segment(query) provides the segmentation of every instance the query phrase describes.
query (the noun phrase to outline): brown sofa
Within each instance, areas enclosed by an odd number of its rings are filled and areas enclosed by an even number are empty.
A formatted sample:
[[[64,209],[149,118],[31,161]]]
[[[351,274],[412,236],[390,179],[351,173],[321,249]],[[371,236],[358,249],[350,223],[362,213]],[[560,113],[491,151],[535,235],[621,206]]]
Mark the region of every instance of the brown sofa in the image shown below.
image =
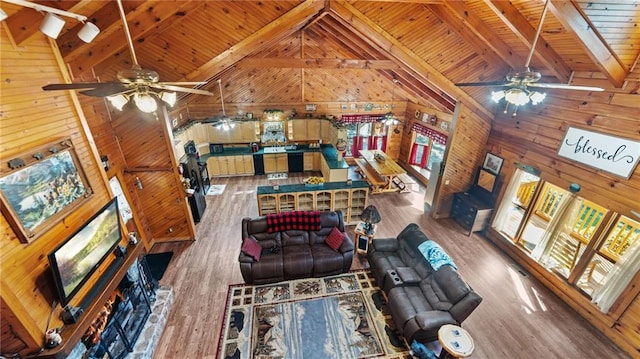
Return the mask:
[[[454,266],[448,264],[442,265],[443,261],[435,261],[432,257],[426,258],[418,247],[428,239],[416,223],[411,223],[395,238],[375,238],[368,249],[368,260],[373,274],[380,286],[387,295],[388,307],[398,332],[411,344],[414,340],[424,343],[438,339],[437,332],[442,325],[449,324],[460,325],[483,300],[460,276]],[[438,269],[434,270],[433,263]]]
[[[241,251],[239,255],[240,270],[245,282],[249,284],[262,284],[300,278],[319,277],[344,273],[350,270],[354,252],[354,245],[352,240],[345,232],[343,215],[341,211],[320,212],[320,231],[289,230],[271,233],[268,232],[267,216],[261,216],[252,218],[246,217],[242,219],[242,239],[247,238],[256,239],[263,249],[260,260],[256,261],[251,257]],[[325,243],[325,238],[331,231],[335,226],[346,237],[336,252]]]

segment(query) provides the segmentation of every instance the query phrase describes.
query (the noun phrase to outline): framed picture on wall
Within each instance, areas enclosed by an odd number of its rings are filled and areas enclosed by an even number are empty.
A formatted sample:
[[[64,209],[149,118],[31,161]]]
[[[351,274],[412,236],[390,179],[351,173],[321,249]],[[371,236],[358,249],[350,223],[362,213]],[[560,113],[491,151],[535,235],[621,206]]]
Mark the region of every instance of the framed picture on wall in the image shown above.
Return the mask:
[[[496,175],[499,175],[501,168],[503,164],[503,159],[491,153],[487,153],[485,157],[485,159],[483,163],[483,169],[485,169]]]
[[[36,239],[85,201],[93,192],[82,169],[74,148],[70,140],[57,141],[33,149],[10,160],[8,166],[0,168],[0,200],[2,204],[2,211],[22,243],[29,243]]]

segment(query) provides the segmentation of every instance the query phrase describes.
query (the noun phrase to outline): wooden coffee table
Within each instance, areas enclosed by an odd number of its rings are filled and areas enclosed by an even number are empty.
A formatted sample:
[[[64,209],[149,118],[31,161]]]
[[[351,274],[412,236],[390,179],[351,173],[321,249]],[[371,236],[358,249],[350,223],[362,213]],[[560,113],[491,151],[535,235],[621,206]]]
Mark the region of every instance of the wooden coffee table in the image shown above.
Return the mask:
[[[447,324],[441,327],[438,332],[438,339],[442,347],[442,350],[439,357],[440,359],[451,358],[465,358],[471,355],[474,349],[474,343],[470,334],[465,330],[459,326]]]

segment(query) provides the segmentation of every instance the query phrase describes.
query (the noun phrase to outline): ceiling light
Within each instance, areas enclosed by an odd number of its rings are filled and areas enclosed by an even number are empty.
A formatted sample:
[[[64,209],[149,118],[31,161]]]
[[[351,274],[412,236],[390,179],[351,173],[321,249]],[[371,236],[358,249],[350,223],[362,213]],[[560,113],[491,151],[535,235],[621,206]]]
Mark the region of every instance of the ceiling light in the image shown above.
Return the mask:
[[[493,101],[497,103],[504,98],[507,103],[504,113],[508,112],[509,105],[514,105],[515,108],[512,116],[516,116],[517,108],[530,102],[535,106],[545,99],[546,95],[547,94],[535,91],[530,91],[524,86],[520,87],[512,87],[504,90],[492,92],[491,96]]]
[[[161,99],[171,107],[173,107],[175,105],[177,97],[175,92],[170,92],[162,91],[159,96],[160,98]]]
[[[65,22],[62,18],[55,14],[47,12],[39,28],[41,32],[51,38],[56,39],[59,35],[64,26]]]
[[[150,94],[146,93],[135,93],[133,96],[134,103],[140,111],[147,113],[151,113],[157,111],[157,102]]]
[[[82,28],[80,30],[77,35],[80,39],[86,43],[90,43],[99,34],[100,30],[96,25],[90,22],[86,22]]]
[[[39,29],[46,35],[52,38],[56,39],[60,33],[65,22],[58,16],[70,17],[86,24],[77,35],[85,42],[90,42],[98,35],[99,31],[98,27],[94,24],[87,22],[87,17],[78,14],[52,7],[24,0],[2,0],[2,1],[20,6],[31,8],[37,11],[46,13],[45,18]],[[6,19],[7,15],[5,12],[0,9],[0,21]]]
[[[121,94],[120,95],[110,96],[107,97],[111,104],[120,111],[122,111],[123,107],[128,103],[129,99],[125,95]]]

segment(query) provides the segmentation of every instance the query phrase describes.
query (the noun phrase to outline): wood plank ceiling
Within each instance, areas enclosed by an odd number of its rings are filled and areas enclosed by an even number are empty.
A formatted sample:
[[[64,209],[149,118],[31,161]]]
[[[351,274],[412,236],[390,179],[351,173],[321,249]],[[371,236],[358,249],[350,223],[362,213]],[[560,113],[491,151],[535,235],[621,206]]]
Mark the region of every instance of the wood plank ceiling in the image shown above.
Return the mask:
[[[298,104],[308,102],[331,102],[410,101],[450,113],[459,99],[490,118],[494,110],[489,87],[455,87],[456,82],[501,81],[511,69],[521,69],[525,64],[544,6],[543,0],[421,1],[317,1],[127,1],[124,5],[138,60],[142,67],[158,71],[161,81],[208,81],[202,88],[215,92],[216,96],[181,96],[181,105],[196,109],[197,117],[207,117],[219,111],[217,79],[222,77],[225,88],[225,102],[260,104]],[[531,67],[542,73],[545,82],[600,86],[615,92],[624,85],[624,78],[636,67],[640,53],[640,8],[637,1],[625,0],[564,1],[551,0]],[[85,15],[103,31],[91,44],[85,44],[75,36],[82,24],[70,20],[56,42],[76,81],[115,81],[117,71],[130,68],[132,63],[115,1],[47,1],[42,3]],[[2,7],[10,16],[6,21],[16,44],[37,32],[40,14],[31,10],[2,2]]]

